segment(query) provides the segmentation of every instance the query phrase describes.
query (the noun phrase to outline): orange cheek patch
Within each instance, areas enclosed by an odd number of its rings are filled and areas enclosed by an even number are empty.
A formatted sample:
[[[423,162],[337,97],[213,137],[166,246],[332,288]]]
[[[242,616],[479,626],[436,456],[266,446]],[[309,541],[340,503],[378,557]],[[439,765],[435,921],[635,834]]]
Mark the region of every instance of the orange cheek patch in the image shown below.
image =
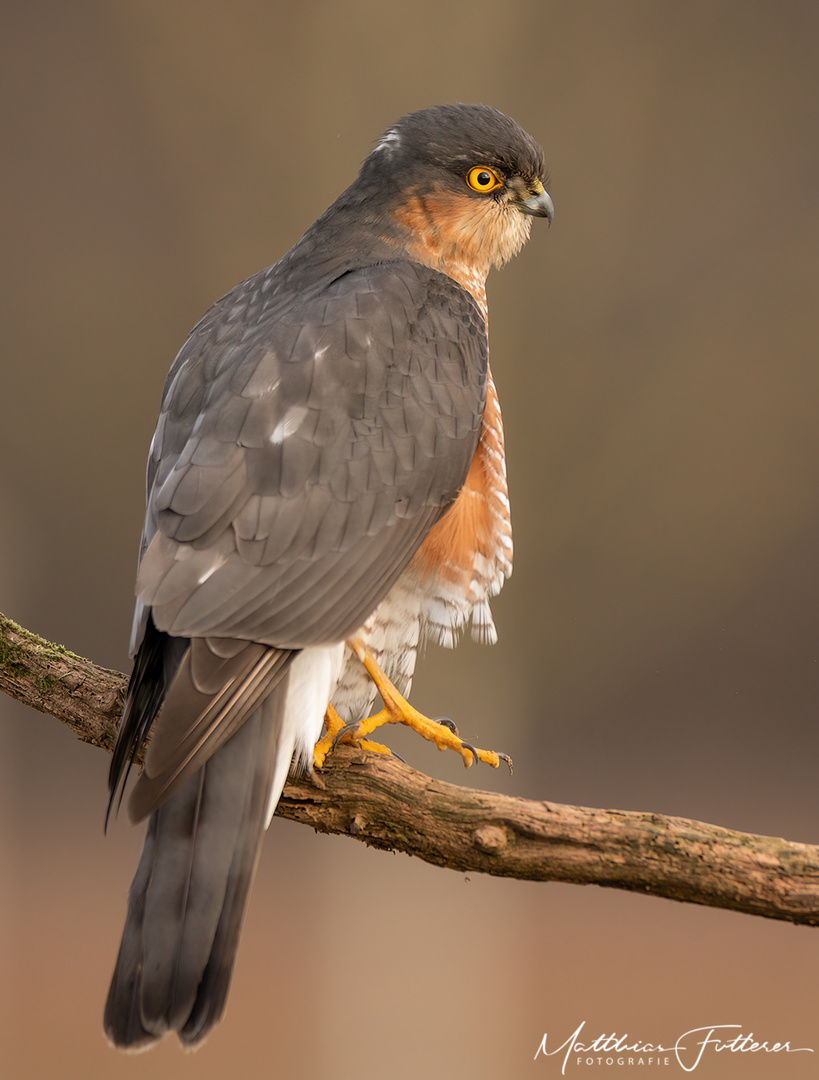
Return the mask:
[[[393,214],[393,219],[407,231],[405,246],[410,258],[441,270],[463,285],[478,301],[482,308],[485,304],[483,286],[497,246],[498,208],[491,198],[477,199],[439,190],[425,195],[410,195]]]

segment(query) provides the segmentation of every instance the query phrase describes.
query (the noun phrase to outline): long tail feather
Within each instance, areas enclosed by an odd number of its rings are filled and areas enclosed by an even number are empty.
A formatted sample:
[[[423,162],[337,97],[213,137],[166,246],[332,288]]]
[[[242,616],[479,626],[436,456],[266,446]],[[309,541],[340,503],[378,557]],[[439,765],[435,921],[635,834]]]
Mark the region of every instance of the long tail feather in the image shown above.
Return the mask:
[[[241,927],[263,837],[276,761],[293,754],[292,737],[282,740],[287,675],[277,688],[203,767],[168,798],[150,819],[143,854],[130,892],[127,922],[105,1010],[105,1030],[110,1040],[120,1048],[140,1049],[170,1031],[177,1031],[183,1043],[193,1046],[202,1039],[223,1013]]]

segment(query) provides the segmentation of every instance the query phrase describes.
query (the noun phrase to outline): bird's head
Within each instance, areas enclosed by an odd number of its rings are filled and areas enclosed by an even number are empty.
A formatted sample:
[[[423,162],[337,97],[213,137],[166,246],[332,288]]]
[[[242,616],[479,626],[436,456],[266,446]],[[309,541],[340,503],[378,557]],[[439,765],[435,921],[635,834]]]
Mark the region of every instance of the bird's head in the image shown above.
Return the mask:
[[[542,148],[512,119],[486,104],[455,104],[423,110],[405,116],[385,132],[363,164],[357,186],[362,194],[385,200],[387,214],[396,227],[396,241],[406,247],[409,256],[456,276],[484,279],[491,265],[500,266],[517,253],[528,237],[533,217],[544,217],[551,223],[554,210],[546,189],[547,179]]]

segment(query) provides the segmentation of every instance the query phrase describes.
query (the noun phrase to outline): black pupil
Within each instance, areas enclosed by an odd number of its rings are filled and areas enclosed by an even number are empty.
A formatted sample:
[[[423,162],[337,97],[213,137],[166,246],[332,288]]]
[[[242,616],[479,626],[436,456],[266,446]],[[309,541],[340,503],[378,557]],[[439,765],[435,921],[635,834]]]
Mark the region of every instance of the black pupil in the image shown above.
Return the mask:
[[[486,171],[483,171],[478,174],[477,178],[477,182],[479,186],[489,186],[492,182],[492,177],[490,173]]]

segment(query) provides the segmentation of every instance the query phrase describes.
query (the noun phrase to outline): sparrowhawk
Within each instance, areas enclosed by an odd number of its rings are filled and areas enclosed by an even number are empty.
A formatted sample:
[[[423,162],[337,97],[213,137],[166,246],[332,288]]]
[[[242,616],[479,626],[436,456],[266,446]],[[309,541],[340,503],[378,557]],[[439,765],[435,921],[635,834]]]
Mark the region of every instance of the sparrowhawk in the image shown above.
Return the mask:
[[[218,301],[194,328],[168,373],[147,469],[147,508],[140,552],[132,643],[135,661],[111,767],[111,799],[115,801],[135,755],[151,733],[144,766],[129,799],[132,819],[150,817],[144,850],[130,893],[127,919],[105,1012],[105,1031],[116,1046],[137,1049],[174,1030],[185,1045],[198,1044],[222,1014],[260,844],[291,767],[313,768],[337,737],[368,734],[378,721],[350,727],[370,715],[380,692],[391,720],[413,716],[406,701],[421,640],[451,645],[466,622],[481,642],[496,638],[488,603],[511,571],[512,548],[501,414],[488,362],[486,284],[488,270],[509,260],[528,238],[532,217],[552,218],[542,150],[515,122],[487,105],[450,105],[411,113],[389,128],[366,159],[356,180],[277,263],[247,279]],[[497,765],[499,755],[476,750],[443,725],[427,722],[434,741]],[[315,750],[326,716],[329,732]]]

